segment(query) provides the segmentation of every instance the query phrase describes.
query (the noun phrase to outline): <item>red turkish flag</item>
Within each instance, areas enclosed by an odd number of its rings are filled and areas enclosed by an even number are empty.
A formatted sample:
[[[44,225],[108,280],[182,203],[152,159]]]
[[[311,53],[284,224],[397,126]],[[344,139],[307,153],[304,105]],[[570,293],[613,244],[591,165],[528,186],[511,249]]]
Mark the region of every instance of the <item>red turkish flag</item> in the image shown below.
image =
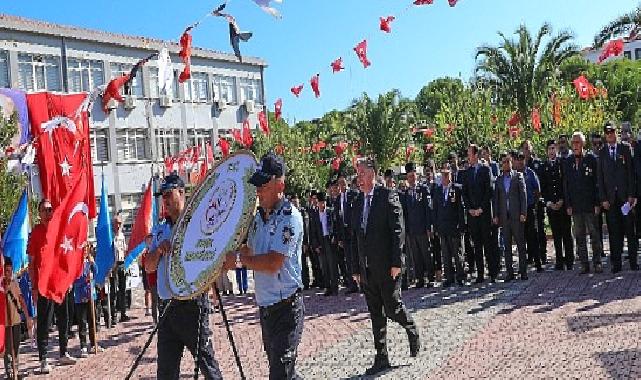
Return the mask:
[[[509,120],[507,121],[507,125],[512,127],[518,125],[521,121],[521,119],[519,113],[515,111],[511,116]]]
[[[335,157],[331,162],[331,166],[333,170],[337,171],[340,169],[340,165],[342,161],[343,160],[339,157]]]
[[[251,130],[248,119],[245,119],[244,123],[243,121],[242,136],[243,146],[248,149],[253,145],[253,136],[251,132]]]
[[[262,111],[258,113],[258,118],[260,127],[262,131],[265,135],[269,135],[270,131],[268,122],[267,117],[264,111]]]
[[[388,16],[386,17],[380,17],[380,30],[385,32],[387,33],[391,33],[391,22],[395,21],[395,16]]]
[[[32,134],[34,137],[39,175],[44,197],[50,200],[54,209],[60,204],[81,173],[85,173],[90,180],[86,181],[85,202],[88,206],[90,219],[96,218],[96,210],[91,151],[89,136],[89,125],[87,112],[77,112],[88,94],[57,95],[43,92],[27,95],[27,101]]]
[[[415,5],[429,5],[433,4],[433,0],[416,0],[412,3]]]
[[[232,136],[235,142],[236,142],[242,145],[243,143],[243,139],[241,133],[242,132],[238,129],[234,129],[233,131],[232,129]]]
[[[120,90],[124,85],[130,78],[130,74],[124,74],[119,77],[112,79],[108,84],[102,97],[103,111],[108,114],[108,109],[107,107],[110,100],[113,99],[121,103],[124,102],[124,99],[120,93]]]
[[[581,99],[585,100],[595,96],[596,90],[593,85],[589,82],[585,76],[581,75],[573,81],[573,83],[578,94]]]
[[[190,79],[190,70],[192,47],[192,37],[190,33],[192,27],[190,27],[185,30],[180,39],[180,43],[181,49],[179,53],[179,56],[185,65],[185,66],[179,77],[179,82],[182,83],[189,79]]]
[[[52,218],[47,227],[46,243],[41,252],[40,266],[37,271],[38,275],[38,289],[40,294],[60,304],[63,300],[70,286],[81,275],[83,259],[83,253],[87,240],[89,209],[86,202],[88,183],[88,177],[84,171],[78,175],[72,188],[54,211]]]
[[[598,63],[600,63],[612,56],[618,56],[622,54],[624,49],[624,44],[623,39],[613,40],[608,42],[603,48],[602,52],[598,59]]]
[[[300,85],[293,87],[289,90],[297,97],[299,97],[302,90],[303,90],[304,86],[305,85],[301,84]]]
[[[450,6],[450,7],[454,7],[457,3],[458,0],[448,0],[448,2]]]
[[[331,64],[332,72],[334,73],[342,71],[344,68],[342,60],[342,57],[339,57],[339,58],[332,62]]]
[[[541,121],[539,108],[534,107],[531,113],[531,121],[533,128],[535,132],[540,133],[541,131]]]
[[[353,50],[355,51],[359,59],[365,68],[366,68],[371,65],[371,62],[368,60],[367,55],[367,40],[363,40],[355,46]]]
[[[5,286],[4,269],[0,277],[0,338],[0,353],[3,353],[5,349],[5,326],[7,325],[6,316],[6,291]],[[4,260],[3,255],[0,255],[0,265],[4,268]]]
[[[282,114],[282,110],[283,102],[281,98],[278,98],[275,103],[274,106],[275,111],[274,112],[275,114],[275,118],[277,121],[281,119]]]
[[[316,98],[319,98],[320,96],[320,83],[319,85],[320,74],[315,74],[310,80],[310,84],[314,93]]]
[[[341,156],[344,152],[346,149],[348,145],[347,142],[343,141],[341,141],[334,146],[334,150],[337,156]]]
[[[223,156],[223,157],[227,157],[229,155],[230,151],[230,146],[229,142],[225,139],[223,138],[219,138],[218,144],[217,144],[220,148],[222,152]]]
[[[213,149],[211,143],[212,142],[207,142],[206,147],[206,157],[207,161],[206,161],[208,166],[212,164],[214,162],[214,158]]]

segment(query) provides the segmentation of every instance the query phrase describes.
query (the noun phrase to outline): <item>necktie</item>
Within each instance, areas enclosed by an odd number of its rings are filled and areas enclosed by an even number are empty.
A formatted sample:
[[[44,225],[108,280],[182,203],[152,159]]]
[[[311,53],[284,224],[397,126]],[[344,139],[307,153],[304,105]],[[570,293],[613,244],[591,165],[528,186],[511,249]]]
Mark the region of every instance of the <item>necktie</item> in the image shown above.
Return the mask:
[[[612,146],[610,148],[610,153],[611,159],[613,159],[614,161],[615,155],[615,148],[616,147]]]
[[[368,216],[370,209],[371,195],[367,194],[365,198],[363,211],[362,228],[365,232],[366,231],[368,220]]]

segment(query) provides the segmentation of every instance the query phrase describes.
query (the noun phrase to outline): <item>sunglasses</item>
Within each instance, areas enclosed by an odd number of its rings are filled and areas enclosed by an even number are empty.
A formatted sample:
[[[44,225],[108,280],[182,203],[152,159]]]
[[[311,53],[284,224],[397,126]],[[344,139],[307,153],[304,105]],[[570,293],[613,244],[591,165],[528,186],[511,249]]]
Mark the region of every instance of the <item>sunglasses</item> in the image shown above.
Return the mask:
[[[53,208],[51,207],[44,207],[40,209],[40,212],[45,212],[49,213],[53,211]]]

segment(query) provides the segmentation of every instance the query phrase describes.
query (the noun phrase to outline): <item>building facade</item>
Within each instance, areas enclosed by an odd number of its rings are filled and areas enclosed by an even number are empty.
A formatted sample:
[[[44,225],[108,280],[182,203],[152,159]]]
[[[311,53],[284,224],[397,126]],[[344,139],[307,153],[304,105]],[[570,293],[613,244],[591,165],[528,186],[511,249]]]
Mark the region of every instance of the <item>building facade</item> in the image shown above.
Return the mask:
[[[20,89],[27,92],[48,91],[64,93],[88,92],[123,73],[128,73],[136,62],[165,47],[169,50],[175,74],[172,93],[161,93],[158,84],[158,67],[153,59],[143,66],[134,80],[123,104],[111,103],[107,113],[103,112],[101,101],[96,101],[90,113],[90,128],[95,187],[99,197],[101,174],[104,174],[110,197],[109,201],[112,211],[122,211],[126,229],[130,228],[144,189],[153,174],[162,175],[164,169],[163,158],[195,145],[203,146],[210,141],[214,147],[221,136],[229,136],[232,129],[239,128],[246,118],[255,129],[258,115],[265,103],[263,75],[266,63],[258,58],[244,57],[241,64],[234,55],[198,48],[192,48],[191,79],[182,84],[178,84],[178,76],[184,66],[178,56],[180,46],[174,42],[116,34],[32,20],[0,14],[0,87]]]
[[[623,55],[618,57],[612,57],[607,60],[616,59],[620,59],[625,58],[633,60],[641,60],[641,39],[636,39],[630,40],[624,39],[624,48]],[[602,48],[597,49],[589,48],[585,48],[581,53],[586,59],[593,63],[597,63],[599,57],[602,51]]]

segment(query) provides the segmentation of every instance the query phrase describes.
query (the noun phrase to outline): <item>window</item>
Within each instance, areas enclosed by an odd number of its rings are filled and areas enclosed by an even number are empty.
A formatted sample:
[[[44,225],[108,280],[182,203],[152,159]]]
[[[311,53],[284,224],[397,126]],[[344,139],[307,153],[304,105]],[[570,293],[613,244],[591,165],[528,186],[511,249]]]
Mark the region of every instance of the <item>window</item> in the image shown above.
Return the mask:
[[[156,131],[157,139],[159,144],[158,151],[159,156],[163,158],[176,155],[179,151],[180,145],[180,138],[181,134],[180,129],[157,129]]]
[[[111,79],[118,77],[124,74],[129,74],[133,66],[132,64],[118,63],[110,63],[111,75]],[[136,77],[132,80],[130,92],[127,94],[134,95],[137,97],[143,97],[142,80],[142,70],[138,70]]]
[[[93,162],[109,161],[109,151],[108,132],[108,128],[102,129],[90,129],[91,149],[91,153]]]
[[[209,99],[209,90],[207,74],[205,73],[193,73],[190,80],[185,82],[186,88],[185,86],[186,99],[201,102],[207,102]],[[188,95],[188,88],[190,93],[191,96]]]
[[[68,72],[69,92],[90,92],[95,88],[104,84],[104,67],[102,61],[92,60],[73,59],[68,59],[67,69],[68,67]]]
[[[214,99],[223,101],[229,104],[237,104],[237,96],[235,82],[235,77],[216,76],[213,81],[214,91]]]
[[[252,100],[257,103],[262,103],[261,90],[261,84],[259,80],[244,78],[240,78],[241,103],[247,100]]]
[[[631,51],[624,51],[624,56],[626,59],[630,59],[632,58]]]
[[[176,71],[174,73],[173,93],[174,100],[175,99],[180,99],[179,94],[179,88],[180,84],[179,79],[180,72]]]
[[[150,159],[147,135],[147,130],[143,129],[120,129],[116,131],[117,148],[118,154],[118,161],[120,162],[140,160],[146,160]]]
[[[158,98],[159,96],[159,72],[158,68],[150,68],[149,71],[149,92],[148,97],[151,98]]]
[[[19,78],[19,88],[25,91],[38,91],[42,90],[57,91],[62,91],[62,87],[60,61],[59,57],[43,55],[23,54],[18,54]]]
[[[201,152],[200,157],[204,157],[206,154],[206,144],[211,138],[211,131],[204,129],[188,129],[187,132],[187,147],[200,146],[201,148]]]
[[[4,51],[0,50],[0,88],[6,88],[10,87],[9,78],[9,72],[8,55],[6,51]]]
[[[641,60],[641,48],[636,48],[635,51],[635,60]]]

